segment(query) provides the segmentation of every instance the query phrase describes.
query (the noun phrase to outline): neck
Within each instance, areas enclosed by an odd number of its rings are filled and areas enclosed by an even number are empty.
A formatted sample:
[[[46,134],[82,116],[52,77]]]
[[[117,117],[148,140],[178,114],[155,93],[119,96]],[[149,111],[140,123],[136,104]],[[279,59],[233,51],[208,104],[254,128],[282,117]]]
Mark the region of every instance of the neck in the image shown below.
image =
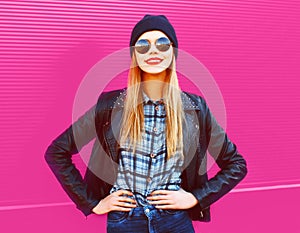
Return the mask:
[[[143,84],[142,86],[143,90],[147,95],[150,99],[154,100],[158,100],[162,98],[163,96],[163,90],[165,85],[166,71],[164,71],[162,72],[157,74],[143,73],[142,76],[142,80]]]
[[[146,82],[144,81],[158,80],[162,82],[164,82],[167,74],[166,70],[162,71],[163,72],[153,74],[151,73],[142,72],[142,81],[143,81]]]

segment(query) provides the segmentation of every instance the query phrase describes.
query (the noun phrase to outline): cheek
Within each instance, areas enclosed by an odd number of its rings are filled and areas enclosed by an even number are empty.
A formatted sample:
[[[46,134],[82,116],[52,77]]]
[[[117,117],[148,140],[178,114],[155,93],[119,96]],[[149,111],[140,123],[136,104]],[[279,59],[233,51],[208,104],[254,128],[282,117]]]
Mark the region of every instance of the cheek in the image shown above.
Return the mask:
[[[138,54],[136,51],[135,54],[137,63],[139,66],[143,64],[145,59],[145,55],[141,54]]]
[[[172,52],[168,53],[164,56],[164,64],[168,67],[169,67],[172,61]]]

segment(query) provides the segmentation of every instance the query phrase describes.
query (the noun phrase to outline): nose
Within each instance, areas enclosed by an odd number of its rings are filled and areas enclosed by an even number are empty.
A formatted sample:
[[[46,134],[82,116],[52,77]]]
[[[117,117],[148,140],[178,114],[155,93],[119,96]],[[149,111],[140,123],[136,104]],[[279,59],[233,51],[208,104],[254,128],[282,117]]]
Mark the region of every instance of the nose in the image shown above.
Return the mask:
[[[160,51],[156,48],[155,44],[151,44],[149,52],[149,54],[158,54],[159,52]]]

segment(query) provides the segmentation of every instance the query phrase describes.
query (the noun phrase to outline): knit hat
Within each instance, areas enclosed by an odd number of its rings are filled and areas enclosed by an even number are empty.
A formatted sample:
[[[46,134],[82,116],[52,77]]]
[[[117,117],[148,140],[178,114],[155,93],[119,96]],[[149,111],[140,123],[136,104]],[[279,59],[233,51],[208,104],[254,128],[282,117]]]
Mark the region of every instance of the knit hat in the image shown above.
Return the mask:
[[[138,23],[137,23],[133,29],[131,34],[130,45],[130,51],[131,57],[133,52],[133,47],[138,39],[143,33],[148,31],[157,30],[161,31],[166,34],[171,41],[172,42],[172,46],[176,48],[175,50],[174,48],[175,58],[177,58],[177,53],[178,43],[175,31],[173,27],[165,15],[156,15],[158,16],[146,14]]]

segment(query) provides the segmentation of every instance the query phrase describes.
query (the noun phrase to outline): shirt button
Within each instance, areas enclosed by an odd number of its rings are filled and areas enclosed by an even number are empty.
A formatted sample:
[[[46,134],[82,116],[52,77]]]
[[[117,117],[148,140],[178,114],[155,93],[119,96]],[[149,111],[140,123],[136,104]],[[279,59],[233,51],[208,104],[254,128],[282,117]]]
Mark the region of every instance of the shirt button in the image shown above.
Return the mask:
[[[151,182],[152,179],[149,177],[147,178],[147,182]]]
[[[151,153],[150,156],[152,158],[156,157],[155,156],[155,154]]]
[[[153,130],[155,131],[153,132],[157,132],[157,128],[155,126]]]
[[[145,212],[148,213],[151,211],[147,208],[146,210],[145,208]]]

